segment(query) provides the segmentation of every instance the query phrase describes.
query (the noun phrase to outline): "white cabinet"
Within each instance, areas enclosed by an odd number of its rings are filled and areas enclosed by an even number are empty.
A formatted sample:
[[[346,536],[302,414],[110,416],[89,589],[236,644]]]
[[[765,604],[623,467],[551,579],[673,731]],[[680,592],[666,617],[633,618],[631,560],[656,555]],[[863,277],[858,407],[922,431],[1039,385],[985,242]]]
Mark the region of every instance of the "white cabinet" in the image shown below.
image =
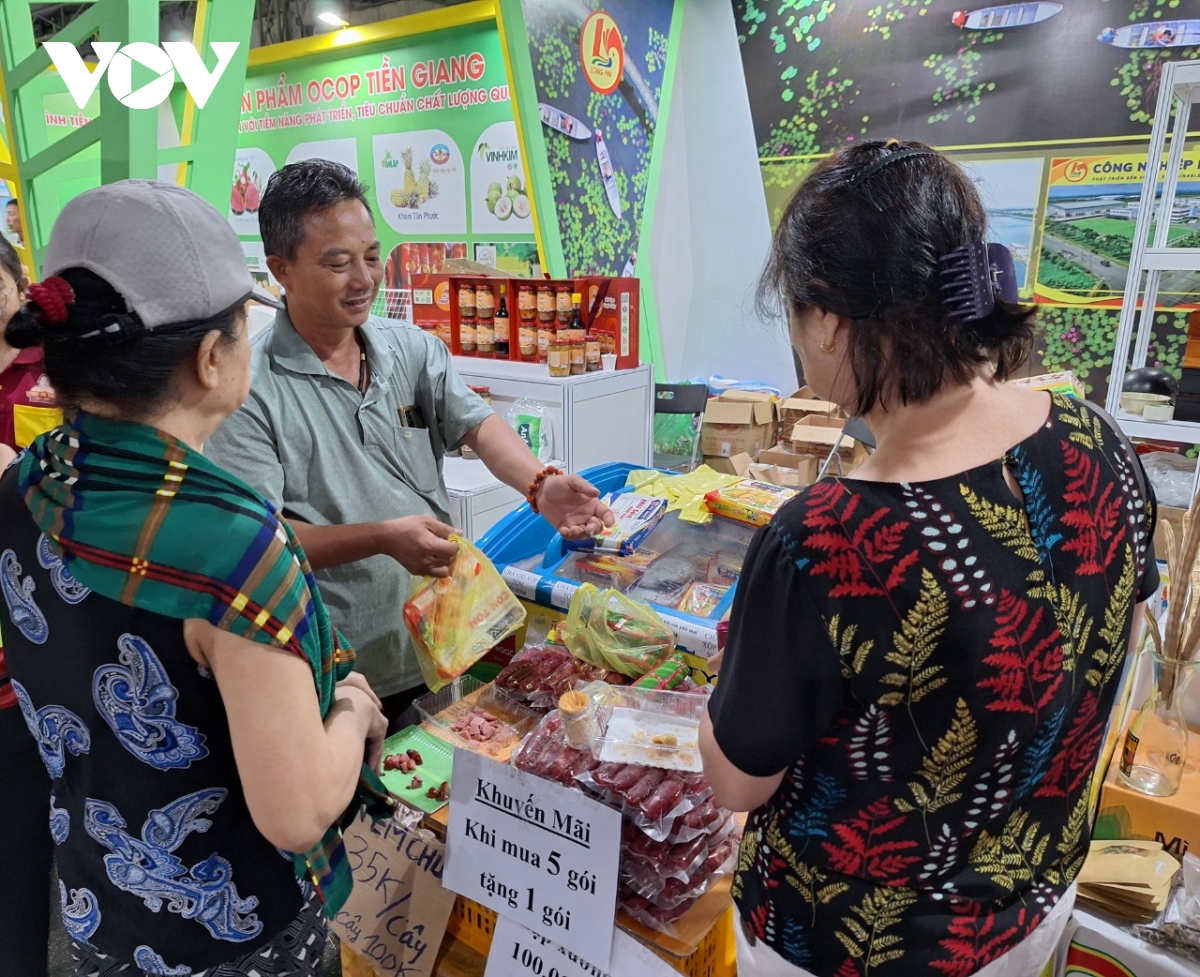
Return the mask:
[[[468,539],[475,542],[501,519],[524,501],[524,495],[495,478],[480,460],[449,457],[444,459],[444,478],[447,486],[450,508],[450,523]]]
[[[602,463],[623,462],[649,466],[652,458],[653,400],[652,366],[646,364],[632,370],[602,371],[558,379],[549,376],[545,365],[491,361],[468,357],[454,357],[454,367],[468,384],[490,386],[493,407],[502,417],[520,397],[544,402],[553,433],[552,454],[563,461],[567,470],[574,473]]]
[[[545,365],[488,361],[469,357],[454,357],[454,367],[468,385],[490,387],[493,407],[502,417],[516,401],[524,397],[547,405],[544,417],[550,424],[555,463],[571,473],[613,461],[649,466],[652,460],[653,396],[652,366],[644,365],[632,370],[599,372],[565,378],[549,378]],[[498,481],[479,460],[445,458],[444,476],[449,496],[451,521],[468,539],[476,540],[524,500],[523,494]]]

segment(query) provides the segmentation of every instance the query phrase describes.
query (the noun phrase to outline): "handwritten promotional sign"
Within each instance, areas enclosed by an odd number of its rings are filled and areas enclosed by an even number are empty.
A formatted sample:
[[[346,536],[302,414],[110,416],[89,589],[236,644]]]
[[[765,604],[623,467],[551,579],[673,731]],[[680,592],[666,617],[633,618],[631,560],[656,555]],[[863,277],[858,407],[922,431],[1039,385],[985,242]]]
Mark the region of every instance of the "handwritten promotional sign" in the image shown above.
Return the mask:
[[[643,945],[626,933],[616,930],[613,937],[611,965],[607,972],[581,959],[578,955],[535,933],[508,918],[500,917],[496,927],[484,977],[599,977],[607,977],[611,974],[621,977],[678,977],[678,973]]]
[[[462,749],[456,750],[447,839],[446,887],[481,903],[555,941],[597,967],[607,970],[611,962],[621,824],[620,813],[569,789]]]
[[[345,843],[354,878],[354,889],[333,925],[343,943],[370,962],[379,977],[431,977],[455,896],[442,886],[441,878],[445,860],[445,846],[430,833],[391,820],[374,823],[363,813],[345,834]]]

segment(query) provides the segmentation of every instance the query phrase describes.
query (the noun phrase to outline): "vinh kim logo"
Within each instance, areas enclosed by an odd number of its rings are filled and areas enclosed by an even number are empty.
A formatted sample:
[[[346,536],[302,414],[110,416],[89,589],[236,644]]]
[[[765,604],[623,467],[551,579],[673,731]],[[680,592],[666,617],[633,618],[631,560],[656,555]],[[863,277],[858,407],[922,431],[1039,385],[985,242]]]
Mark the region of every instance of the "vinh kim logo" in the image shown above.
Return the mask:
[[[584,23],[580,36],[580,56],[586,79],[592,88],[600,94],[609,94],[616,90],[622,80],[625,57],[625,51],[621,33],[612,17],[603,11],[598,11],[591,14]]]
[[[96,41],[91,44],[99,63],[90,71],[74,44],[63,42],[47,42],[43,45],[78,107],[83,109],[107,71],[109,90],[124,105],[132,109],[154,108],[168,98],[174,86],[176,71],[198,108],[203,108],[239,46],[239,42],[211,42],[209,46],[217,58],[217,64],[210,73],[197,50],[188,42],[164,42],[159,46],[144,41],[122,45],[118,42]],[[133,65],[134,61],[158,76],[135,91],[133,87]]]

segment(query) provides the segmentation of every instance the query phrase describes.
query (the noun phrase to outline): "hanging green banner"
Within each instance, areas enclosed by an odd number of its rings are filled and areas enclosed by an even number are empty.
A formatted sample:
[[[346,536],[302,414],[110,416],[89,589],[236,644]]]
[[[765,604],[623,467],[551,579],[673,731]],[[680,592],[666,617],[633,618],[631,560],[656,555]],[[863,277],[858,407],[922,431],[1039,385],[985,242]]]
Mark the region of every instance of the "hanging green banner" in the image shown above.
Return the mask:
[[[238,147],[229,193],[229,220],[241,239],[252,271],[269,283],[256,215],[268,180],[277,167],[316,156],[344,163],[366,181],[385,255],[387,313],[404,314],[399,294],[410,287],[410,275],[440,271],[443,260],[465,256],[516,273],[526,273],[537,259],[531,197],[526,183],[501,46],[494,21],[440,30],[380,43],[250,67],[243,96]]]
[[[522,88],[522,115],[528,147],[535,160],[546,159],[550,193],[557,220],[543,228],[548,259],[555,273],[633,276],[653,202],[656,131],[661,127],[673,20],[677,0],[609,0],[601,5],[577,0],[519,0],[532,68],[532,97]]]

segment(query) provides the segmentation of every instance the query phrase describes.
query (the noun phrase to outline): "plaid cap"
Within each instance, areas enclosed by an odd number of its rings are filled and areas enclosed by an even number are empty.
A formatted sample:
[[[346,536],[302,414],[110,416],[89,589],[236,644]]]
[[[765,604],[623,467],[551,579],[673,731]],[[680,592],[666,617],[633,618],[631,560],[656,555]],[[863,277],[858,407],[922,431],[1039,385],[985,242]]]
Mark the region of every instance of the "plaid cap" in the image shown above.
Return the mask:
[[[113,286],[148,329],[211,318],[251,298],[276,309],[283,304],[255,282],[246,266],[238,238],[226,220],[210,203],[191,191],[172,183],[146,180],[123,180],[84,192],[66,204],[55,223],[43,261],[43,276],[50,277],[72,267],[89,269]]]

